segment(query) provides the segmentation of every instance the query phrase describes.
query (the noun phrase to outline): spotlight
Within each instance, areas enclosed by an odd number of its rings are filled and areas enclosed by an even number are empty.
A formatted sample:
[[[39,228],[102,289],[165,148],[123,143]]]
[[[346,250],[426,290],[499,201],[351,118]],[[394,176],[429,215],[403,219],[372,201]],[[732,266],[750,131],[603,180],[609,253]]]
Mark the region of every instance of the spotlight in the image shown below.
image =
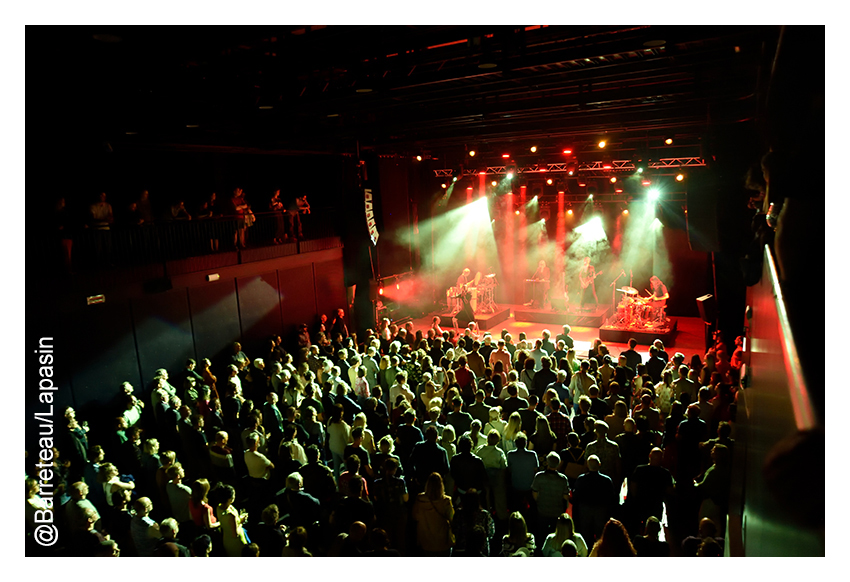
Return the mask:
[[[573,176],[574,175],[574,171],[573,169],[569,169],[567,173],[568,173],[569,176]]]
[[[479,175],[486,175],[486,171],[481,171],[480,170]]]
[[[644,178],[641,182],[642,186],[646,187],[651,185],[651,181],[648,179]]]
[[[564,149],[563,152],[563,154],[568,155],[572,154],[572,149]]]
[[[541,218],[541,221],[544,225],[546,221],[546,219],[545,218]]]
[[[447,184],[446,183],[442,183],[441,186],[441,188],[445,189],[447,188]]]
[[[553,180],[550,178],[545,182],[549,185],[552,185],[553,184]]]
[[[668,145],[672,145],[673,141],[673,139],[668,137],[665,141],[665,144]]]
[[[421,155],[417,155],[416,158],[417,161],[422,161],[422,157]]]
[[[506,174],[506,178],[509,180],[513,179],[513,173],[511,172]]]
[[[515,213],[517,216],[521,213],[520,212],[519,210],[516,210]]]
[[[573,211],[572,209],[568,209],[567,211],[567,215],[571,216],[573,215]]]
[[[496,185],[497,187],[498,182],[495,180],[491,182],[491,185],[495,187]]]
[[[384,291],[383,287],[380,287],[378,293],[382,296],[384,295]]]
[[[508,159],[510,158],[510,154],[509,153],[505,153],[504,155],[503,153],[501,157],[504,159]]]
[[[469,154],[470,157],[474,157],[476,155],[476,151],[474,150],[469,150],[468,154]]]
[[[649,200],[653,201],[658,199],[660,195],[660,193],[658,189],[654,188],[650,190],[649,189],[648,194]]]
[[[537,149],[537,147],[535,146],[531,146],[530,150],[532,153],[536,153]]]
[[[598,147],[601,149],[605,148],[607,144],[605,140],[602,140],[598,142]]]
[[[623,215],[627,215],[629,214],[629,210],[628,209],[624,209],[622,212]]]
[[[642,174],[644,170],[644,167],[641,165],[637,165],[636,167],[636,171],[638,174]]]
[[[676,179],[676,181],[681,182],[685,179],[684,175],[680,173],[681,174],[677,174]]]
[[[396,287],[397,290],[400,290],[400,284],[397,284]]]
[[[588,195],[588,200],[593,200],[593,195],[592,193]]]
[[[458,178],[456,176],[452,178],[453,183],[454,182],[457,182]]]
[[[611,184],[612,183],[616,183],[617,182],[617,178],[612,176],[610,179]]]
[[[473,187],[472,186],[468,186],[466,189],[469,191],[473,190]]]

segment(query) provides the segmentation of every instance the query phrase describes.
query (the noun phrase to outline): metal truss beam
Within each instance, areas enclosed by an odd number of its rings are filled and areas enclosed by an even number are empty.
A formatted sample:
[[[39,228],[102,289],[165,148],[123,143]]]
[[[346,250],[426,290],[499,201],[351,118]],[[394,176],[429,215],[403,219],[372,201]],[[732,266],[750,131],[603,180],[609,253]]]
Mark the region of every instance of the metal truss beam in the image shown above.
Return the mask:
[[[488,166],[485,170],[471,169],[463,169],[463,176],[477,175],[483,173],[487,175],[504,175],[508,173],[509,169],[517,174],[567,173],[571,169],[588,177],[607,177],[595,173],[604,172],[605,173],[635,171],[636,167],[631,160],[616,160],[612,161],[599,161],[576,163],[565,163],[539,164],[517,167],[504,165],[498,166]],[[682,157],[680,158],[663,158],[648,163],[648,168],[654,170],[700,167],[706,167],[704,159],[697,157]],[[453,169],[434,170],[436,177],[452,177]]]

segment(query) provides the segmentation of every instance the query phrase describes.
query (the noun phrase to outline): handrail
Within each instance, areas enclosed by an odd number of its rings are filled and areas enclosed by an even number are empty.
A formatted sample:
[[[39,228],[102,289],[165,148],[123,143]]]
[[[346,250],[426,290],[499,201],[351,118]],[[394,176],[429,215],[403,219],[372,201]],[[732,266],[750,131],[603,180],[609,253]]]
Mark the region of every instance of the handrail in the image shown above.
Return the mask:
[[[769,246],[765,245],[765,260],[770,279],[770,283],[774,293],[779,322],[781,342],[789,385],[789,393],[798,430],[803,431],[815,428],[818,424],[817,418],[807,389],[790,324],[774,260]]]

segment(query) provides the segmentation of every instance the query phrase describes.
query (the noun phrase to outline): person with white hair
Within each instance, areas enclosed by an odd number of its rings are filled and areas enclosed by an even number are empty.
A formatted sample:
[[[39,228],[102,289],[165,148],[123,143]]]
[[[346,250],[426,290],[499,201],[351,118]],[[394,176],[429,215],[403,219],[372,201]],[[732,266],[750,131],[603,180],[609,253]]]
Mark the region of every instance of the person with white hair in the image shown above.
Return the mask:
[[[611,478],[616,487],[622,482],[620,468],[621,463],[619,447],[617,443],[608,438],[609,426],[605,421],[597,420],[594,425],[594,431],[596,436],[596,440],[587,445],[586,452],[588,459],[592,456],[596,456],[599,461],[601,466],[600,470]]]
[[[538,513],[537,538],[541,546],[547,533],[553,529],[558,518],[568,508],[570,495],[570,486],[567,477],[558,470],[561,460],[558,453],[551,451],[545,456],[545,466],[534,477],[531,488],[533,497],[536,503]]]

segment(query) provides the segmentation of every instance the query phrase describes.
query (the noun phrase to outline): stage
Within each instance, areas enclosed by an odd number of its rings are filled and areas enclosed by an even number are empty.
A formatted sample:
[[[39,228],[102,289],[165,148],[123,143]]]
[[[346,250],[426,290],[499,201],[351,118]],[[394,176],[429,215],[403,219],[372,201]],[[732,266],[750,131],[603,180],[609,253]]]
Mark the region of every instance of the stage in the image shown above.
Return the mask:
[[[653,330],[645,329],[638,331],[621,330],[616,336],[609,336],[607,332],[603,333],[602,326],[583,326],[570,323],[578,357],[585,357],[594,340],[598,338],[602,339],[616,355],[627,348],[627,340],[633,336],[638,342],[637,350],[646,358],[648,354],[648,348],[653,339],[661,339],[671,357],[677,351],[684,353],[688,359],[694,354],[704,355],[706,351],[704,335],[704,322],[698,317],[682,317],[674,316],[670,318],[676,325],[675,336],[666,338]],[[561,332],[562,323],[550,323],[516,319],[515,315],[516,311],[528,311],[528,306],[504,304],[497,306],[501,317],[506,310],[510,314],[498,322],[488,316],[476,316],[480,326],[482,321],[491,326],[485,329],[496,339],[503,328],[512,334],[514,343],[518,342],[519,332],[525,332],[529,338],[538,338],[543,329],[548,329],[553,338]],[[450,329],[452,325],[449,312],[435,312],[412,321],[416,329],[426,330],[430,327],[432,315],[441,315],[443,329]],[[603,339],[603,336],[614,339]]]
[[[559,327],[567,324],[573,327],[601,327],[611,312],[611,307],[607,305],[598,306],[591,310],[583,311],[570,305],[567,310],[541,309],[523,305],[524,306],[514,306],[513,313],[516,321],[553,324]],[[552,332],[554,336],[560,332]]]
[[[669,322],[666,326],[656,328],[646,327],[620,327],[608,325],[600,326],[599,333],[600,339],[606,344],[610,342],[626,343],[631,338],[636,339],[639,344],[647,345],[656,339],[660,339],[666,346],[673,346],[677,331],[677,318],[668,318]]]

